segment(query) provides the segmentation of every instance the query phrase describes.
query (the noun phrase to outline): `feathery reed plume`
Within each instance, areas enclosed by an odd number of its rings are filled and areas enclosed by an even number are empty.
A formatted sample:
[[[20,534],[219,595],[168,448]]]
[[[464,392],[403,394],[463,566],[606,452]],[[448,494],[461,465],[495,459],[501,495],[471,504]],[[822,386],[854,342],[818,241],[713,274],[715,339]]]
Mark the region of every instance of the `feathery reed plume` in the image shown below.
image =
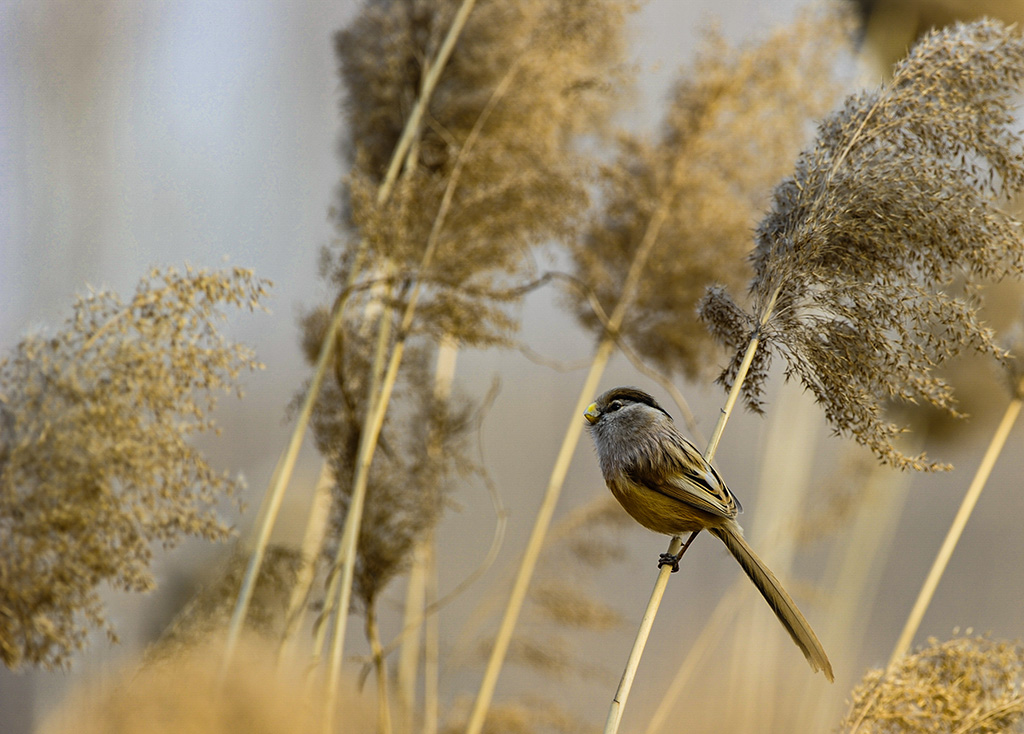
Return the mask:
[[[912,734],[941,731],[963,734],[982,734],[1017,730],[1024,718],[1024,650],[1019,643],[992,640],[985,637],[962,637],[943,642],[930,638],[927,646],[901,659],[894,668],[870,670],[854,690],[852,704],[839,730],[844,734]]]
[[[591,160],[577,143],[579,136],[600,132],[619,91],[623,18],[630,4],[616,0],[505,3],[481,0],[473,11],[437,87],[411,159],[388,202],[377,202],[375,192],[411,99],[415,99],[425,70],[422,66],[451,20],[452,2],[369,4],[351,27],[337,36],[336,45],[347,94],[345,109],[349,131],[351,172],[342,193],[339,223],[359,238],[376,275],[392,271],[402,283],[416,277],[428,283],[414,327],[438,337],[447,334],[461,344],[485,345],[502,341],[516,322],[507,307],[516,301],[503,286],[530,267],[531,246],[572,236],[588,203],[586,184]],[[344,288],[358,248],[346,245],[325,253],[326,275]],[[424,273],[420,265],[425,246],[434,238],[438,242],[431,266]]]
[[[745,312],[720,288],[709,289],[700,312],[720,341],[738,351],[720,378],[727,386],[740,380],[748,406],[757,410],[772,354],[781,353],[787,361],[787,376],[799,378],[818,400],[834,429],[870,448],[884,462],[901,468],[940,469],[923,454],[905,456],[894,443],[903,429],[886,419],[885,403],[923,401],[955,413],[953,392],[934,370],[946,360],[970,349],[999,358],[1004,355],[981,320],[969,286],[957,286],[957,279],[995,279],[1024,272],[1020,224],[1000,207],[1006,198],[1024,189],[1024,148],[1013,129],[1012,100],[1024,72],[1024,41],[1017,32],[995,21],[983,20],[931,32],[895,68],[893,79],[878,90],[853,95],[820,125],[816,143],[799,157],[794,174],[775,189],[773,209],[758,227],[751,288],[752,313]],[[739,372],[752,333],[760,341],[744,383]]]
[[[476,466],[469,454],[476,407],[461,396],[438,401],[433,396],[426,352],[420,348],[407,355],[396,406],[401,426],[416,426],[416,430],[400,431],[387,420],[381,434],[382,450],[373,465],[359,541],[354,580],[355,597],[364,608],[371,606],[388,583],[404,569],[414,545],[436,525],[447,502],[446,494],[454,480],[476,472]],[[371,398],[366,388],[372,344],[351,337],[338,352],[336,379],[324,385],[311,422],[319,452],[328,459],[334,478],[333,536],[336,540],[348,512],[356,455],[365,413]],[[318,349],[319,340],[309,337],[308,329],[323,328],[324,319],[307,319],[307,349]]]
[[[219,501],[238,492],[242,481],[216,471],[187,439],[190,435],[216,429],[211,414],[219,391],[237,392],[240,372],[261,368],[250,349],[227,340],[217,329],[224,306],[259,308],[268,284],[242,268],[222,272],[152,269],[127,303],[110,291],[93,292],[75,301],[72,315],[61,332],[26,336],[0,365],[0,657],[13,668],[23,661],[46,666],[68,665],[71,653],[82,647],[90,628],[103,628],[116,640],[99,596],[99,585],[140,592],[155,586],[150,567],[153,543],[172,546],[187,535],[222,540],[230,532],[213,511]]]
[[[846,6],[830,5],[803,11],[796,19],[762,39],[733,48],[715,31],[708,32],[692,66],[675,85],[659,138],[654,144],[624,132],[618,138],[618,160],[602,169],[603,207],[573,251],[577,275],[593,289],[604,310],[610,314],[621,295],[627,271],[659,200],[670,196],[670,209],[644,270],[643,283],[622,322],[621,339],[662,369],[691,377],[706,376],[716,357],[716,344],[697,322],[696,307],[708,283],[718,282],[737,288],[751,278],[744,259],[750,248],[750,233],[768,201],[772,187],[790,170],[793,159],[809,139],[808,123],[819,118],[835,104],[842,82],[838,67],[850,51],[852,15]],[[572,305],[584,327],[601,334],[605,327],[585,299],[574,293]]]

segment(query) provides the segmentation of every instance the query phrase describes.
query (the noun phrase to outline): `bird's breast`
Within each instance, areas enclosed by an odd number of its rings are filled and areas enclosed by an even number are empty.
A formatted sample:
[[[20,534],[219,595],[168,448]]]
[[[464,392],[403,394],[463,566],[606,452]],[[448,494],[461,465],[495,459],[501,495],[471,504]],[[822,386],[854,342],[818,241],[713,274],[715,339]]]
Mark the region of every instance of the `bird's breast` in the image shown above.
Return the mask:
[[[672,497],[625,480],[609,480],[607,484],[613,495],[631,517],[645,527],[653,531],[669,535],[676,535],[704,529],[722,524],[726,519],[708,513]]]

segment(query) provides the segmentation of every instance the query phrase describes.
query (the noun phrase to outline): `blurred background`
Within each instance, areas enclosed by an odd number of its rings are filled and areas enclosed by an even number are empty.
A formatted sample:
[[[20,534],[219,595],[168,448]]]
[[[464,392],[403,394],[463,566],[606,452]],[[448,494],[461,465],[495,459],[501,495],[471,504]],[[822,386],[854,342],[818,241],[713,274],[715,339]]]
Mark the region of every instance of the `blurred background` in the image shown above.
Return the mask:
[[[285,408],[309,373],[298,347],[297,312],[331,297],[317,273],[319,249],[337,236],[329,214],[341,179],[339,89],[331,38],[358,10],[356,2],[193,0],[165,3],[112,0],[8,0],[0,7],[0,347],[10,349],[24,332],[60,324],[77,292],[104,286],[126,295],[153,264],[241,265],[274,282],[269,313],[231,317],[229,335],[254,346],[267,369],[245,378],[245,400],[223,399],[216,415],[224,433],[203,443],[217,466],[246,475],[248,510],[235,519],[244,540],[289,430]],[[482,395],[497,376],[502,388],[483,428],[487,465],[510,514],[507,537],[492,578],[477,585],[468,598],[482,598],[522,549],[561,435],[571,416],[582,373],[556,371],[509,350],[460,354],[456,383],[470,395]],[[878,570],[875,613],[861,620],[865,636],[856,649],[832,651],[819,608],[802,603],[832,656],[838,682],[831,690],[814,680],[840,713],[845,694],[868,666],[883,665],[998,415],[966,406],[977,429],[929,451],[958,467],[950,474],[907,477],[909,493],[887,567]],[[917,636],[947,638],[959,627],[1017,639],[1024,629],[1024,553],[1021,430],[1016,431]],[[7,734],[29,732],[81,679],[94,679],[132,657],[158,634],[227,548],[195,543],[158,555],[158,591],[145,596],[107,595],[122,644],[113,647],[99,635],[68,672],[0,671],[0,729]],[[658,128],[668,87],[691,57],[702,28],[715,23],[730,41],[745,39],[793,17],[797,0],[651,0],[633,17],[630,36],[641,89],[617,122],[636,131]],[[600,648],[605,674],[572,689],[581,709],[604,711],[655,575],[654,559],[666,542],[636,527],[622,536],[630,555],[591,583],[627,618],[626,630],[587,642]],[[732,560],[703,537],[670,585],[652,640],[652,650],[686,650],[685,630],[698,627],[739,574]],[[1011,21],[1024,19],[1024,2],[865,3],[867,52],[877,81],[921,28],[987,12]],[[796,389],[786,397],[777,379],[768,394],[768,418],[736,414],[716,459],[745,506],[744,526],[756,525],[763,437],[776,403],[807,412]],[[442,588],[454,586],[486,550],[493,524],[490,501],[480,486],[456,494],[460,509],[446,517],[438,536]],[[522,340],[542,355],[569,363],[588,360],[593,344],[551,292],[539,291],[524,306]],[[605,491],[587,439],[578,450],[558,516]],[[658,702],[678,660],[664,654],[645,660],[631,702],[638,720]],[[713,386],[679,384],[705,432],[713,425],[723,394]],[[311,496],[301,488],[288,496],[276,538],[298,539]],[[820,419],[813,477],[829,482],[839,442]],[[670,406],[669,396],[617,357],[601,385],[637,384]],[[480,668],[468,667],[447,674],[441,689],[450,697],[475,692]],[[452,641],[470,616],[468,600],[442,617],[442,638]],[[307,445],[294,487],[311,489],[321,462]],[[507,671],[498,694],[529,687],[529,673]],[[395,585],[384,605],[385,625],[396,620],[402,585]],[[811,545],[797,565],[820,571],[827,561]],[[794,680],[806,680],[803,660],[790,654]],[[997,390],[990,375],[978,374],[979,393]],[[747,602],[773,624],[752,590]],[[713,667],[698,676],[715,678]]]

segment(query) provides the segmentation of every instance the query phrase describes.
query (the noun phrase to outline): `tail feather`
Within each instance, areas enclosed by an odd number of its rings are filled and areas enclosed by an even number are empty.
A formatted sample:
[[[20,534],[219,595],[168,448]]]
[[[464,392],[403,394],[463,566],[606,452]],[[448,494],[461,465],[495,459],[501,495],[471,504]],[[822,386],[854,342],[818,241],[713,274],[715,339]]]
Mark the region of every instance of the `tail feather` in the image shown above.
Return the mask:
[[[832,668],[824,649],[807,621],[792,599],[772,572],[755,553],[743,538],[738,525],[733,523],[708,530],[720,538],[751,580],[761,593],[795,643],[801,650],[815,672],[821,670],[830,682],[834,680]]]

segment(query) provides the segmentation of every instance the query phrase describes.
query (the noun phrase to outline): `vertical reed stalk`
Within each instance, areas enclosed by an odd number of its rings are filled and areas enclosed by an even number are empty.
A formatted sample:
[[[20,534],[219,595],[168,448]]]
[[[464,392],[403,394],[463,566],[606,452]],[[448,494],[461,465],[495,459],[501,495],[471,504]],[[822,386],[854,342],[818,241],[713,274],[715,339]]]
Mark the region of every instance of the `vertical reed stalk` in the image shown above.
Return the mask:
[[[220,677],[222,682],[230,666],[234,655],[272,530],[282,503],[285,490],[290,480],[313,408],[333,353],[335,341],[332,336],[338,329],[344,313],[344,299],[339,299],[317,361],[315,370],[279,468],[275,473],[267,494],[266,511],[258,532],[255,547],[251,555],[235,607],[228,628],[224,654],[221,662]]]
[[[697,670],[698,665],[706,654],[710,651],[727,629],[731,628],[741,609],[743,593],[749,583],[745,577],[735,583],[720,599],[697,638],[689,645],[685,655],[673,679],[644,730],[644,734],[658,734],[663,730],[676,703]]]
[[[324,460],[316,486],[301,546],[301,565],[289,598],[289,605],[285,616],[286,624],[278,650],[278,662],[279,666],[294,653],[298,630],[302,627],[302,622],[315,575],[316,564],[327,528],[332,501],[331,492],[334,482],[334,476],[328,463]]]
[[[397,728],[400,734],[413,734],[415,720],[417,679],[420,657],[421,629],[424,622],[424,613],[426,586],[426,569],[425,564],[428,551],[424,546],[432,541],[432,534],[414,549],[412,565],[408,575],[403,624],[404,633],[396,670],[396,686]]]
[[[392,726],[389,702],[387,670],[380,638],[375,603],[371,603],[367,608],[365,622],[367,639],[370,645],[376,677],[377,687],[378,711],[377,730],[378,734],[392,734]]]
[[[439,700],[440,636],[438,614],[430,614],[426,618],[424,632],[424,698],[422,734],[437,734],[439,726]],[[438,586],[436,556],[436,546],[432,543],[425,547],[427,557],[425,561],[426,573],[426,604],[428,609],[436,609],[438,605]]]

